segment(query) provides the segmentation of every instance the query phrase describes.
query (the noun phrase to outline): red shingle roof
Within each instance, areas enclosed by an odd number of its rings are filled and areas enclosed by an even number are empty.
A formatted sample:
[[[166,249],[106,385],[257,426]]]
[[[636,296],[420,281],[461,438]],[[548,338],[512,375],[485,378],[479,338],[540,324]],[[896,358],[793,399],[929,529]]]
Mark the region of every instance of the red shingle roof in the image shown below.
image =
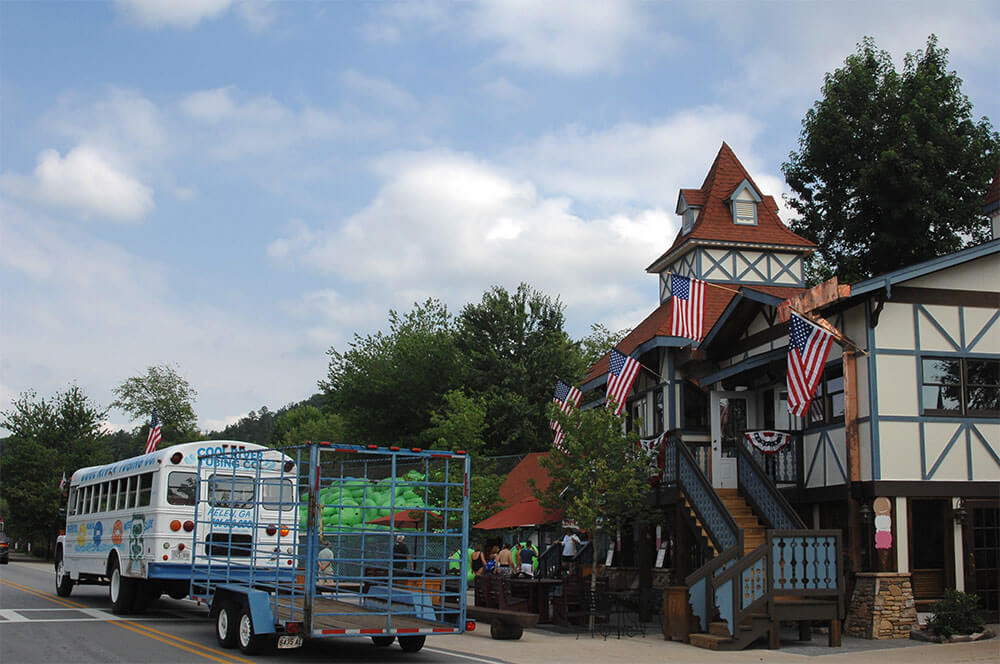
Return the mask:
[[[628,334],[617,346],[618,350],[627,355],[643,344],[657,336],[670,336],[672,299],[668,299],[658,307]],[[705,291],[704,329],[706,333],[712,328],[736,294],[723,288],[718,288],[708,284]],[[803,292],[806,288],[755,285],[742,287],[743,290],[753,290],[784,299]],[[591,367],[583,381],[586,383],[609,372],[609,355],[605,354],[600,360]],[[725,288],[733,288],[733,285],[726,285]]]
[[[649,267],[646,271],[660,271],[658,265],[669,255],[691,240],[749,243],[801,247],[803,251],[811,251],[816,245],[789,230],[781,221],[777,214],[778,207],[772,196],[764,196],[728,145],[724,141],[715,160],[699,190],[681,189],[685,199],[690,206],[700,199],[702,208],[691,232],[686,235],[679,232],[670,248]],[[744,179],[763,197],[757,209],[757,225],[734,225],[731,209],[727,201]]]
[[[551,482],[551,478],[546,470],[539,465],[539,459],[548,457],[548,452],[528,453],[514,469],[510,472],[498,491],[500,497],[503,501],[505,507],[511,507],[526,498],[534,498],[533,488],[528,483],[528,479],[534,479],[536,488],[543,492]]]
[[[474,528],[486,530],[504,529],[534,526],[561,521],[563,514],[563,510],[546,510],[535,498],[529,497],[501,511],[474,525]]]

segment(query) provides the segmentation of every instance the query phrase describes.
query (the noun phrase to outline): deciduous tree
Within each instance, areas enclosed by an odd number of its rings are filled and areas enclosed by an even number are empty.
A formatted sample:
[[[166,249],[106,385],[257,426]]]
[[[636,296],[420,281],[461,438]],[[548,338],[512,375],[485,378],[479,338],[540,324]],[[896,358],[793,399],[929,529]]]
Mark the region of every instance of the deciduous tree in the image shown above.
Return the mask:
[[[198,393],[178,372],[175,368],[168,365],[155,365],[148,367],[145,375],[128,378],[112,390],[116,398],[111,405],[122,410],[136,420],[146,420],[140,428],[143,441],[148,431],[151,411],[156,408],[162,428],[161,448],[173,444],[198,439],[197,419],[193,405]]]
[[[786,199],[798,215],[790,227],[819,246],[810,277],[815,281],[837,274],[842,281],[855,281],[938,256],[987,239],[989,228],[981,204],[997,163],[1000,138],[986,117],[975,122],[971,103],[961,90],[962,79],[948,68],[948,50],[940,47],[932,34],[924,50],[906,55],[902,71],[897,71],[888,52],[877,49],[871,38],[866,38],[840,69],[826,75],[821,97],[803,119],[798,151],[792,153],[782,168],[794,195]]]

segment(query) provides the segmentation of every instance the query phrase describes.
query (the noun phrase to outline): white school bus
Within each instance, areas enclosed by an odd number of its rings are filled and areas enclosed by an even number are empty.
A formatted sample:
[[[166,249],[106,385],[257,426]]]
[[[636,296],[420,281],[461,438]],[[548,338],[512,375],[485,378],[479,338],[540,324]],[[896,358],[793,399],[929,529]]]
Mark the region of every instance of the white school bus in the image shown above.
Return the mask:
[[[294,462],[282,455],[265,457],[258,452],[269,447],[236,441],[201,441],[181,444],[114,463],[77,470],[70,479],[65,533],[56,540],[55,585],[58,596],[69,596],[75,584],[107,584],[113,612],[120,614],[144,611],[149,602],[164,593],[179,599],[190,593],[193,548],[215,564],[237,568],[267,551],[272,563],[293,566],[296,510]],[[201,541],[195,541],[195,522],[225,526]],[[199,457],[202,477],[199,483]]]

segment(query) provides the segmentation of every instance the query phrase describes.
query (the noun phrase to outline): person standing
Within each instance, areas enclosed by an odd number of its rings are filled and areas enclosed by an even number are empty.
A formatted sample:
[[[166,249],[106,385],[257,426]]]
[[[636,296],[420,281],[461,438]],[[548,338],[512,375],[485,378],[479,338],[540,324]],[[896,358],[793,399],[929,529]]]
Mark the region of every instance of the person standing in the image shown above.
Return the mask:
[[[562,540],[562,565],[564,569],[570,569],[572,566],[579,547],[582,543],[579,537],[571,529],[567,528],[564,536]]]
[[[504,576],[509,576],[512,574],[514,563],[513,557],[508,543],[504,543],[502,548],[497,555],[497,561],[498,573]]]
[[[318,585],[323,586],[328,586],[332,585],[334,580],[333,565],[334,556],[328,540],[324,539],[319,541],[321,548],[317,556],[318,566]]]
[[[406,571],[413,568],[412,560],[409,549],[405,541],[405,535],[397,535],[395,544],[393,550],[394,568],[398,571]]]
[[[521,573],[526,575],[529,577],[533,577],[533,565],[534,561],[537,556],[537,552],[534,548],[532,543],[529,539],[520,550],[519,559],[520,569]]]
[[[485,557],[483,552],[481,543],[475,543],[474,550],[471,559],[470,566],[472,571],[475,576],[481,576],[486,565]]]

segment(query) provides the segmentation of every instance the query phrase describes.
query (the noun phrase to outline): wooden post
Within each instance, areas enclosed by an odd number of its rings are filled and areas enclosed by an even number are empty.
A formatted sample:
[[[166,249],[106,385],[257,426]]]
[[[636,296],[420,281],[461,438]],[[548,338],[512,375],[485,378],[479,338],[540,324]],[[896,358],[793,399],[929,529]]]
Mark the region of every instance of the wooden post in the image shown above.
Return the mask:
[[[860,506],[853,490],[856,483],[860,482],[860,447],[858,429],[858,403],[856,351],[846,346],[843,351],[843,370],[845,409],[845,439],[847,470],[848,529],[850,542],[849,553],[852,569],[855,573],[862,570],[862,542],[859,511]]]
[[[769,623],[768,648],[776,650],[780,648],[780,621],[772,620]]]
[[[829,627],[829,642],[828,640],[829,647],[841,647],[841,629],[842,627],[841,620],[837,619],[831,619]]]

